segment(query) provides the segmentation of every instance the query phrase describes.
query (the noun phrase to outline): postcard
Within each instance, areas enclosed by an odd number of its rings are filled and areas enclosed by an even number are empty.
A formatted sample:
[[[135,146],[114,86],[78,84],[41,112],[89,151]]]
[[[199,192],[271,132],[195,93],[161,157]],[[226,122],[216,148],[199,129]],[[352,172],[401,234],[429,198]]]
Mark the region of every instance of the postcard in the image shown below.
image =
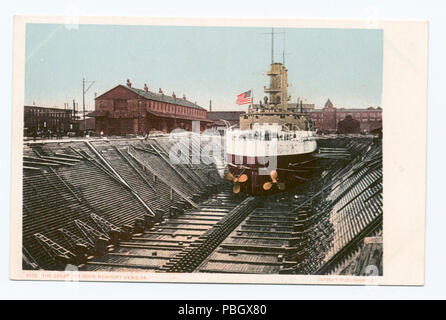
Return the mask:
[[[207,19],[112,17],[15,16],[14,27],[10,278],[16,280],[186,282],[211,283],[338,284],[363,285],[424,285],[424,265],[428,24],[424,21],[378,21],[271,19]]]

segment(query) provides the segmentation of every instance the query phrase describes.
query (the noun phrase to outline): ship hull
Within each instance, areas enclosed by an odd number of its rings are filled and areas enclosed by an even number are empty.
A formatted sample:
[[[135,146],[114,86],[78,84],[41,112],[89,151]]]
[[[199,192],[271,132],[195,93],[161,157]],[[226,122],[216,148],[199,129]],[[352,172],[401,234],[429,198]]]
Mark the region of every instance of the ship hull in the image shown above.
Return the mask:
[[[269,162],[267,157],[251,157],[236,155],[229,153],[226,154],[226,159],[228,166],[228,170],[236,177],[246,173],[248,180],[241,184],[241,192],[251,195],[262,195],[285,191],[290,189],[301,183],[308,181],[313,175],[317,166],[317,158],[314,157],[315,151],[307,153],[274,156],[274,161]],[[272,187],[268,190],[263,189],[266,182],[273,182],[270,175],[273,170],[277,170],[277,183],[273,183]],[[279,187],[278,183],[282,183],[282,191]]]

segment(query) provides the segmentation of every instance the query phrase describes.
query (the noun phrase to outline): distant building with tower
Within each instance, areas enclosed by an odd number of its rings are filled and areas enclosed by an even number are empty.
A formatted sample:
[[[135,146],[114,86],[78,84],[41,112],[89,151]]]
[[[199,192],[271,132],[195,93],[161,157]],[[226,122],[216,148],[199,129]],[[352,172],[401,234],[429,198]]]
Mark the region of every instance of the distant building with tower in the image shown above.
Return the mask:
[[[328,99],[323,109],[317,109],[309,110],[312,119],[317,130],[328,133],[337,132],[339,122],[344,120],[347,116],[351,116],[352,119],[359,121],[359,132],[364,132],[368,133],[377,130],[382,129],[382,107],[377,107],[375,108],[371,107],[362,109],[360,108],[338,108],[334,107],[333,103]]]

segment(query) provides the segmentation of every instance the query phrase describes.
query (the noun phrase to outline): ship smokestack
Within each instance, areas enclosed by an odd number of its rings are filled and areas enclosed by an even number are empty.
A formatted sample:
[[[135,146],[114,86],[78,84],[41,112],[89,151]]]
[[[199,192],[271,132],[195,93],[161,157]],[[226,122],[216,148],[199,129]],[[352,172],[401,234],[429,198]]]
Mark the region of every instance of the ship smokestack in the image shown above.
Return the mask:
[[[210,100],[209,103],[209,111],[212,112],[212,100]]]

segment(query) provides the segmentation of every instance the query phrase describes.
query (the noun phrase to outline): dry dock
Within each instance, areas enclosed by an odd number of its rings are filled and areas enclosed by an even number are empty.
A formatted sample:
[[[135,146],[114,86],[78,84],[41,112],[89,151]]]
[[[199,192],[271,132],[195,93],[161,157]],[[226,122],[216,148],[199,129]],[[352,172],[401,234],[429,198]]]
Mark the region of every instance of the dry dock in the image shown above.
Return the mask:
[[[191,272],[276,274],[280,273],[365,275],[376,269],[382,275],[382,151],[381,140],[373,137],[351,136],[333,136],[319,139],[320,159],[313,179],[283,193],[260,197],[249,197],[232,194],[231,185],[221,177],[223,167],[219,164],[194,163],[172,164],[169,158],[169,151],[178,141],[166,135],[147,139],[124,139],[29,142],[24,144],[23,171],[23,269],[63,270],[69,264],[75,265],[82,271],[97,271]],[[187,147],[191,155],[199,146],[190,143]]]

